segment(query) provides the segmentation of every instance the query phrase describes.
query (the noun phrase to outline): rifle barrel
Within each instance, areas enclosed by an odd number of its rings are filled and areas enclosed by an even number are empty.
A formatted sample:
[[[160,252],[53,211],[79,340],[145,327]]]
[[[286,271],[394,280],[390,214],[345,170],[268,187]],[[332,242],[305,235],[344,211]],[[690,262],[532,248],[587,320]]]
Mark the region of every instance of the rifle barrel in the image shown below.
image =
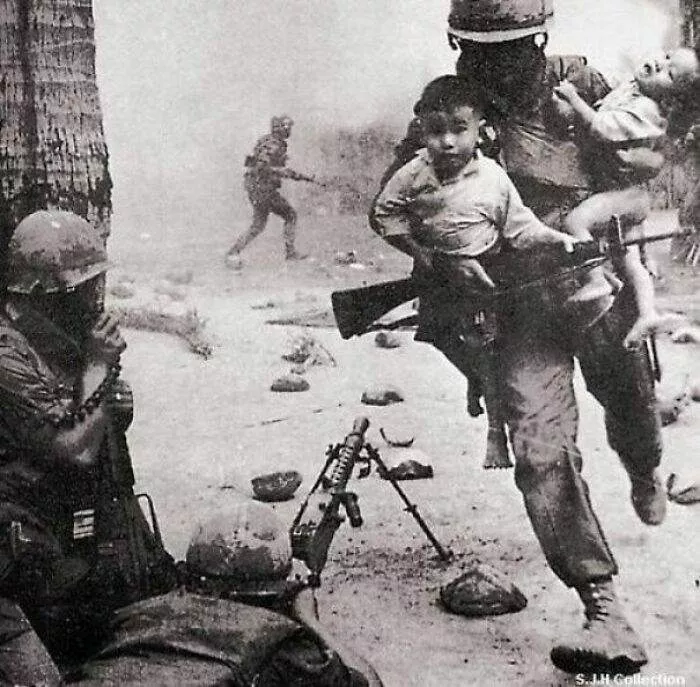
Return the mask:
[[[693,231],[681,231],[675,230],[653,234],[648,234],[643,232],[635,233],[637,235],[632,235],[631,238],[627,238],[621,243],[625,246],[630,246],[643,244],[649,242],[655,242],[672,238],[680,238],[697,233]]]

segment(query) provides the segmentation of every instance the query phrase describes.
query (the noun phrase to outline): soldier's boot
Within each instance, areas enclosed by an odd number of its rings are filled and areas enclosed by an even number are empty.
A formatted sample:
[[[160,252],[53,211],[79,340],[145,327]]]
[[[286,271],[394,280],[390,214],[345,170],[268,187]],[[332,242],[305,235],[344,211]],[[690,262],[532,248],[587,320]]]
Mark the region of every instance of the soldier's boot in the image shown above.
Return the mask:
[[[637,515],[642,522],[648,525],[660,525],[665,518],[667,505],[667,497],[665,489],[658,471],[654,471],[645,473],[639,473],[629,472],[631,483],[631,501]]]
[[[237,271],[243,269],[243,261],[238,251],[230,250],[225,257],[225,264],[227,268],[233,270]]]
[[[649,661],[638,636],[623,614],[616,596],[612,579],[608,578],[594,582],[589,582],[576,590],[584,604],[586,620],[582,630],[575,638],[555,646],[550,655],[552,661],[557,668],[570,674],[627,675],[635,674]]]

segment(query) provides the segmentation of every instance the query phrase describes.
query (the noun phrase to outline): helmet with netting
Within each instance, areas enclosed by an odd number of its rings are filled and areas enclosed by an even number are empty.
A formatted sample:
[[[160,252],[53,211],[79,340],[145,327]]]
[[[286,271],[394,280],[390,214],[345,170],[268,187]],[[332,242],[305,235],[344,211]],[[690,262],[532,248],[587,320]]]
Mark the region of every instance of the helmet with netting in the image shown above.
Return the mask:
[[[28,294],[38,288],[47,293],[66,292],[104,273],[109,266],[104,241],[94,227],[86,220],[72,212],[57,210],[40,210],[25,217],[17,226],[9,242],[7,260],[6,287],[9,292]]]
[[[197,526],[191,539],[186,556],[187,569],[191,576],[223,583],[233,591],[245,593],[276,593],[283,590],[292,567],[292,553],[288,530],[280,518],[270,506],[252,500],[237,503]]]
[[[454,39],[488,43],[502,42],[548,32],[553,16],[553,0],[452,0],[450,13],[448,19],[448,35]]]

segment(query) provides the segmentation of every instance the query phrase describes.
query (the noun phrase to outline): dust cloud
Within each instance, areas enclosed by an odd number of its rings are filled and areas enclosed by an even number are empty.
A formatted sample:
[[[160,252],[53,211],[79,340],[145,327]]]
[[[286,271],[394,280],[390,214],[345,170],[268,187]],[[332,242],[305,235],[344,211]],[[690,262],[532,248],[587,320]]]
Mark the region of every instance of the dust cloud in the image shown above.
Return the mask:
[[[145,232],[166,241],[170,232],[190,232],[193,237],[235,234],[247,220],[248,210],[241,184],[243,158],[260,135],[266,132],[271,115],[285,112],[297,122],[290,143],[290,160],[298,170],[313,172],[321,159],[314,148],[321,133],[327,137],[335,128],[360,128],[379,123],[400,135],[423,83],[436,75],[452,71],[456,55],[448,46],[445,35],[448,0],[179,0],[94,0],[97,41],[97,69],[113,178],[115,214],[113,232],[135,237]],[[675,39],[666,0],[556,0],[556,24],[550,38],[550,52],[584,53],[607,74],[620,74],[626,63],[640,53]]]

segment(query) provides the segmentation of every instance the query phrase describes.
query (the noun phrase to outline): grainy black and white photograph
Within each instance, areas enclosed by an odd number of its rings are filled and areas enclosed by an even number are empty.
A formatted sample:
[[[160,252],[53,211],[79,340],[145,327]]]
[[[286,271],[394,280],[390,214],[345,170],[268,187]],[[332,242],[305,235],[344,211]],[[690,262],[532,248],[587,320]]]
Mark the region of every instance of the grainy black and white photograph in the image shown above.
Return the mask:
[[[0,686],[462,687],[687,686],[700,685],[700,108],[700,4],[695,0],[0,0]]]

